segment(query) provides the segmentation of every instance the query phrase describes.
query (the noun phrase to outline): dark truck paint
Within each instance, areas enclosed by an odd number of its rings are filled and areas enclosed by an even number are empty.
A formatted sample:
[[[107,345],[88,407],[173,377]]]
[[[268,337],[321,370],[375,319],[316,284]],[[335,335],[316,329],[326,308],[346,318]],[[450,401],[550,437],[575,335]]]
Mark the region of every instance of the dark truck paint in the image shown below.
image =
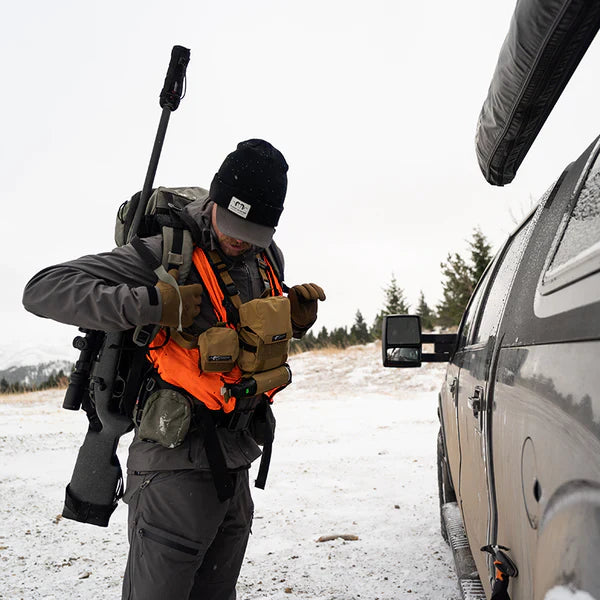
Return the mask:
[[[448,368],[439,396],[438,476],[443,535],[452,545],[463,598],[489,598],[494,577],[491,555],[480,548],[501,545],[514,570],[508,589],[513,600],[553,600],[557,598],[600,598],[600,143],[598,138],[575,162],[568,166],[491,262],[470,299],[457,333],[438,340],[422,335],[417,316],[390,316],[384,321],[382,350],[385,366],[419,366],[422,360],[448,360]],[[600,0],[518,0],[477,125],[476,153],[484,178],[493,185],[509,184],[600,26]],[[433,355],[422,353],[422,343],[436,342]],[[471,575],[475,566],[481,582]]]
[[[465,312],[457,334],[445,336],[445,351],[450,340],[454,342],[440,396],[439,411],[443,444],[440,458],[457,500],[469,544],[486,596],[490,598],[493,571],[490,555],[480,550],[484,545],[503,545],[520,574],[510,580],[511,600],[542,600],[554,586],[568,586],[600,599],[600,141],[596,140],[575,163],[571,164],[502,247],[481,278]],[[382,348],[388,366],[412,366],[428,359],[419,345],[432,340],[415,325],[418,316],[386,316]],[[449,495],[440,490],[442,504]],[[401,337],[409,332],[405,344]]]

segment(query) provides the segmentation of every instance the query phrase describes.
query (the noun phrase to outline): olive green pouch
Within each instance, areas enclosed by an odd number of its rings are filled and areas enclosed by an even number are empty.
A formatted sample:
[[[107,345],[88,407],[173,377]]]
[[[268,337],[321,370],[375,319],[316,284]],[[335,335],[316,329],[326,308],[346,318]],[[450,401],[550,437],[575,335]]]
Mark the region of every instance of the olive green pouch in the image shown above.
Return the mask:
[[[191,405],[187,397],[173,389],[161,389],[152,393],[146,401],[141,418],[138,434],[140,439],[158,443],[167,448],[175,448],[183,442],[188,432],[191,421]]]
[[[292,333],[289,299],[283,296],[275,296],[266,298],[255,299],[241,305],[239,310],[240,320],[240,328],[239,332],[240,350],[237,364],[244,373],[251,374],[277,368],[287,361],[289,345]]]
[[[209,372],[220,372],[225,373],[231,371],[234,367],[239,354],[239,343],[237,331],[229,327],[221,326],[209,328],[198,337],[198,344],[200,355],[200,367],[202,371]]]

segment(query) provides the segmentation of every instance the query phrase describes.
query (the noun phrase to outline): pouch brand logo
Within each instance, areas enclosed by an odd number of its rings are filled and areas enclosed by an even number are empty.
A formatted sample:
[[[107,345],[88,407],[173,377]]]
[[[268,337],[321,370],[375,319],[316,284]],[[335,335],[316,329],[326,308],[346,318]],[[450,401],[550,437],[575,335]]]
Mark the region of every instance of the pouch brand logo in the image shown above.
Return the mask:
[[[209,355],[208,357],[208,361],[212,362],[227,361],[231,361],[233,356],[229,355]]]
[[[273,336],[272,338],[272,342],[275,342],[280,341],[286,339],[287,335],[284,333],[280,334],[278,334]]]
[[[243,218],[246,219],[251,208],[251,205],[244,202],[233,196],[229,204],[228,208],[230,211]]]

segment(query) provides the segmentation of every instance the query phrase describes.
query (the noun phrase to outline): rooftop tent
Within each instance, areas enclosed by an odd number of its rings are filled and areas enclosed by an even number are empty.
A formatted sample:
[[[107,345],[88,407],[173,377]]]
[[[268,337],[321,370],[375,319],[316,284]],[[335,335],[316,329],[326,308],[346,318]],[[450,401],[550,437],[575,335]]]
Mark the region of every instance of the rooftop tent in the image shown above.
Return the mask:
[[[600,0],[518,0],[507,36],[500,51],[498,62],[478,121],[476,137],[476,151],[479,164],[485,178],[491,184],[500,186],[510,183],[544,123],[600,27]]]

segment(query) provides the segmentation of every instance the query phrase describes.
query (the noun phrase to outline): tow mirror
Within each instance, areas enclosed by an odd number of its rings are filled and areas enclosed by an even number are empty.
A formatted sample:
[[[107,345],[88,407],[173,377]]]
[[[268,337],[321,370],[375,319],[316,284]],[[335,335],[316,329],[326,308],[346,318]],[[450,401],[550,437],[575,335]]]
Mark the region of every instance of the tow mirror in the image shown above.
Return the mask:
[[[421,331],[420,318],[417,316],[405,315],[393,315],[384,317],[382,328],[382,341],[383,367],[417,367],[421,365]]]
[[[416,315],[389,315],[384,317],[382,328],[382,358],[384,367],[420,367],[422,362],[448,362],[456,344],[457,334],[421,334],[421,328],[420,317]],[[434,344],[434,353],[422,353],[422,344]]]

